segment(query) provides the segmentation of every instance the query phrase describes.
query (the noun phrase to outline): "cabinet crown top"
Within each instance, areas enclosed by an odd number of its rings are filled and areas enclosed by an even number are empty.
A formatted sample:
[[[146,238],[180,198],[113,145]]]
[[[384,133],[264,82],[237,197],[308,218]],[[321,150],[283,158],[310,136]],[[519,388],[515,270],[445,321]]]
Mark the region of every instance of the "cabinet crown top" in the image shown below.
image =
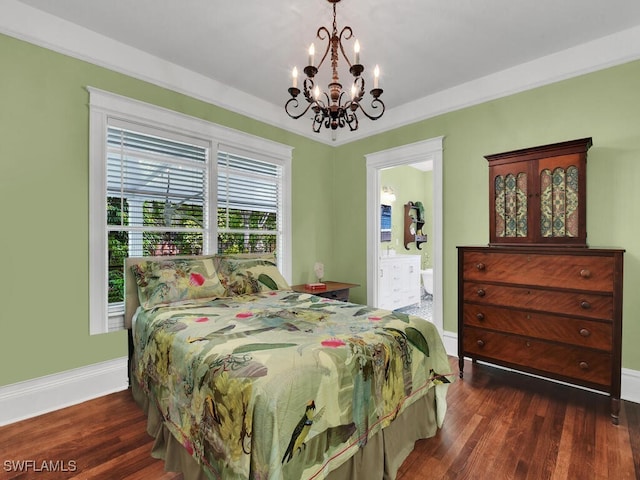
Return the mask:
[[[585,153],[592,145],[592,138],[588,137],[580,139],[557,143],[515,150],[506,152],[487,155],[485,157],[490,163],[495,161],[508,159],[514,157],[518,157],[518,161],[527,161],[550,156],[571,154],[574,153]]]

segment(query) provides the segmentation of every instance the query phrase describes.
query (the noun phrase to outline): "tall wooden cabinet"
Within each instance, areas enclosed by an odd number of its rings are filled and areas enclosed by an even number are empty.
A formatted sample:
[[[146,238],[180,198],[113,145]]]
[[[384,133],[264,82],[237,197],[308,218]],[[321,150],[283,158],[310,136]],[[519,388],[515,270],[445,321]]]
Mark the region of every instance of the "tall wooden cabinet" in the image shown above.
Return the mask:
[[[611,419],[617,425],[620,399],[623,273],[623,249],[587,248],[586,213],[586,156],[592,144],[591,137],[572,141],[485,156],[489,163],[489,179],[490,237],[489,246],[458,247],[458,347],[460,378],[463,378],[464,357],[488,362],[605,392],[611,396]]]

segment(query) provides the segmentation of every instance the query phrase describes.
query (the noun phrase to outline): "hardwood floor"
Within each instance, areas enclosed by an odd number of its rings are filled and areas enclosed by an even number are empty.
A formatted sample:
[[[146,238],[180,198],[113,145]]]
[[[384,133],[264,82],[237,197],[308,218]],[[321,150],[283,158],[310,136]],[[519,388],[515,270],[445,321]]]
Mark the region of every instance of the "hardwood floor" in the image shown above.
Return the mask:
[[[612,425],[609,414],[609,398],[603,395],[566,386],[481,364],[474,364],[466,360],[463,379],[451,386],[448,393],[448,410],[444,426],[434,438],[419,441],[399,471],[398,480],[409,480],[429,478],[444,479],[527,479],[536,480],[559,479],[640,479],[640,404],[622,401],[619,426]]]
[[[398,474],[398,480],[457,479],[640,479],[640,404],[622,401],[619,426],[612,425],[608,414],[609,402],[607,397],[488,366],[468,363],[465,367],[465,379],[454,383],[449,389],[447,414],[444,427],[434,438],[419,441]],[[181,475],[164,472],[163,461],[151,458],[152,440],[146,433],[144,416],[132,399],[129,391],[124,391],[0,428],[0,479],[109,479],[159,480],[180,479]],[[34,461],[21,469],[18,461]],[[452,367],[457,370],[457,359],[451,358]],[[46,466],[58,470],[54,472],[46,472]]]

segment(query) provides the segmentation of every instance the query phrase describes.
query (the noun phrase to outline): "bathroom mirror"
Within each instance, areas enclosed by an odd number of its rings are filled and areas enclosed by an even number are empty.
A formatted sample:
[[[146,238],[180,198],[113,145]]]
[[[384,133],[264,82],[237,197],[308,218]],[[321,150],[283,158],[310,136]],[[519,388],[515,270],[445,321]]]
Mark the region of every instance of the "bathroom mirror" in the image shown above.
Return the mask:
[[[392,223],[391,210],[391,206],[382,204],[381,207],[381,235],[380,242],[391,242],[391,227]]]

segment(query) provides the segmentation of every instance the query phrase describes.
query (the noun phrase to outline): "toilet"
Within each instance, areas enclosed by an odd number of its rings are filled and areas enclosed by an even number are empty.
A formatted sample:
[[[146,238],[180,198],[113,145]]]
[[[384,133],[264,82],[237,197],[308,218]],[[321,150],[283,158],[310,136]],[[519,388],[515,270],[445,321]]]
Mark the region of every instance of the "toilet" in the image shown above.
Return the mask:
[[[426,270],[421,270],[422,284],[424,290],[428,295],[433,295],[433,269],[424,269]]]

